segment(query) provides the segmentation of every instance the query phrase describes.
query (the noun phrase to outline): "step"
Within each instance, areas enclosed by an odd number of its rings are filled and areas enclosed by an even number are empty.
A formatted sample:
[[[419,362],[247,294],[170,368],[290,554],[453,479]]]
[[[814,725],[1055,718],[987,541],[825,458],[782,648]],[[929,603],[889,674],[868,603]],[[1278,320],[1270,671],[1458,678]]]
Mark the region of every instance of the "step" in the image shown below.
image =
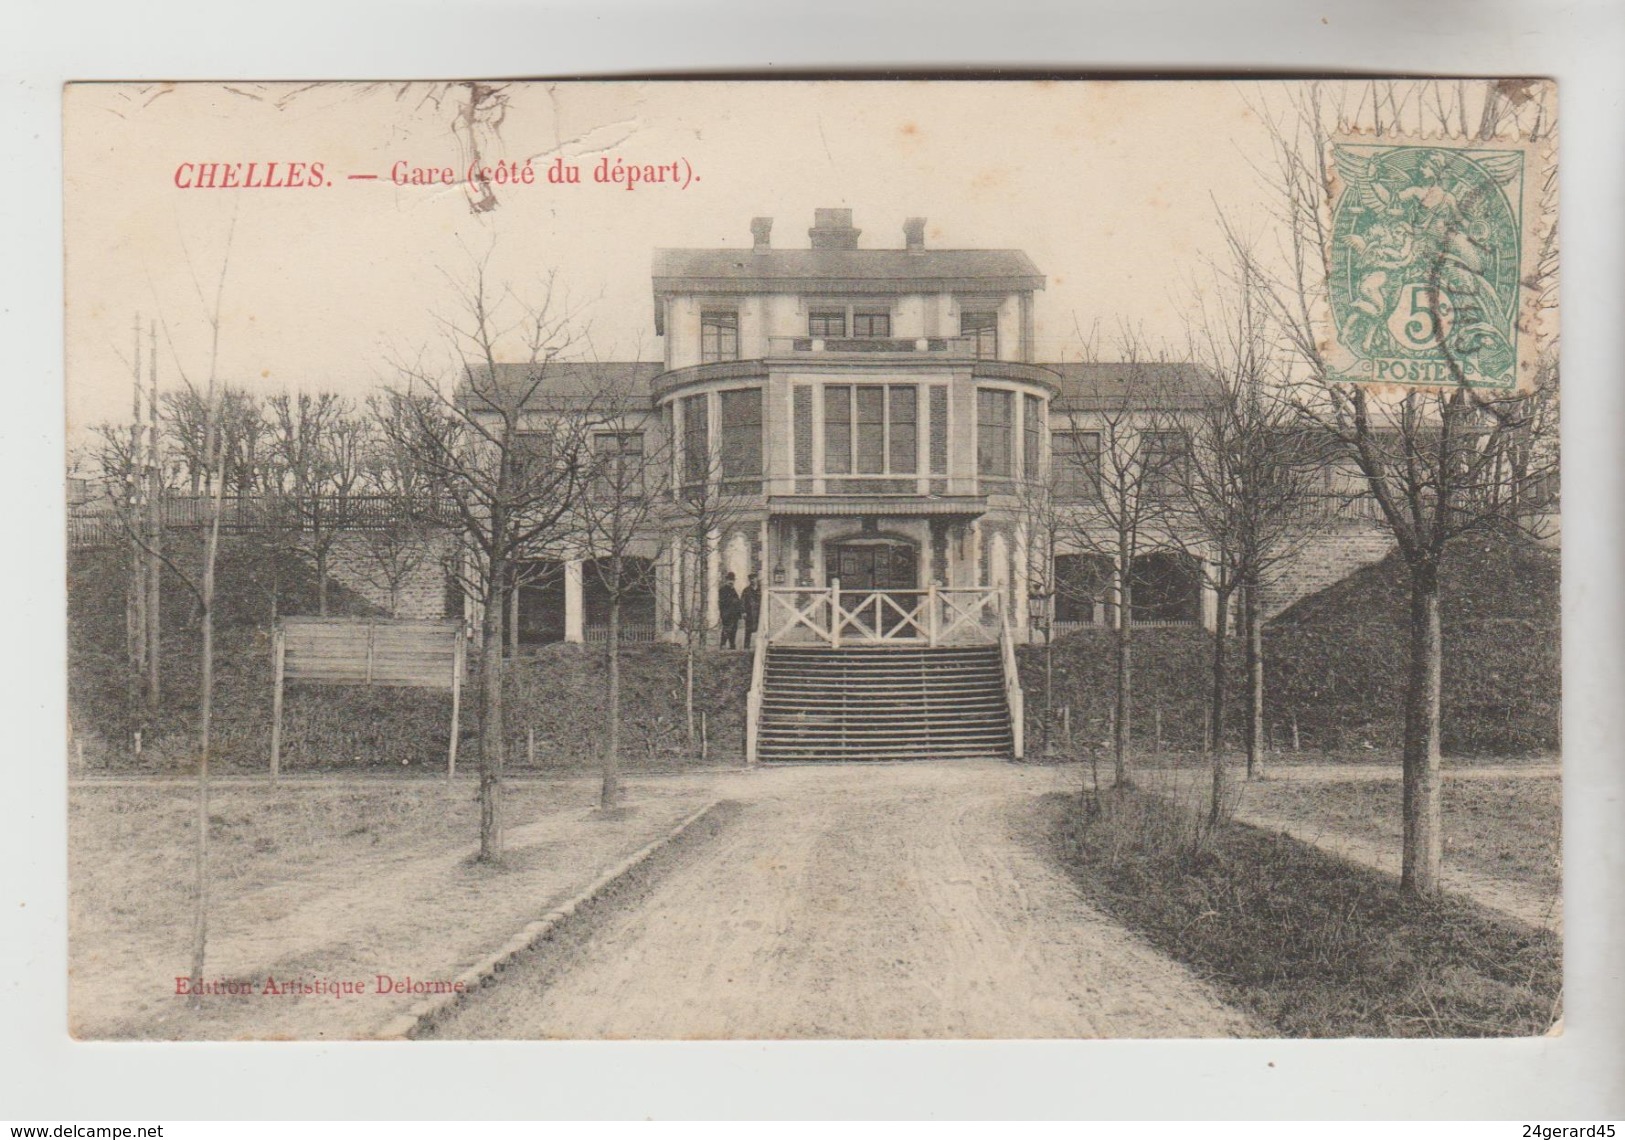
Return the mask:
[[[922,728],[911,721],[892,724],[871,724],[859,726],[821,721],[765,721],[757,726],[757,735],[764,737],[812,736],[854,739],[874,737],[888,741],[905,741],[919,737],[982,736],[994,731],[1001,736],[1009,736],[1009,724],[989,718],[984,721],[962,721]]]
[[[783,754],[789,752],[811,755],[846,752],[914,754],[950,751],[972,751],[981,753],[1006,752],[1010,749],[1010,737],[989,737],[976,739],[897,742],[855,741],[763,741],[760,754]]]
[[[849,682],[801,682],[793,684],[777,684],[770,682],[764,685],[763,692],[769,696],[780,693],[790,693],[810,697],[824,695],[839,697],[845,694],[916,695],[924,694],[965,695],[1004,693],[1002,678],[945,682],[916,681],[873,684]]]
[[[800,667],[786,669],[770,666],[761,676],[788,679],[795,677],[807,677],[815,680],[830,677],[850,677],[854,680],[883,680],[889,677],[1004,677],[1004,670],[991,666],[955,666],[950,669],[935,667],[928,669],[833,669],[804,669]]]
[[[790,754],[812,757],[858,754],[862,755],[923,756],[948,753],[987,755],[1009,755],[1012,750],[1011,740],[1007,737],[958,741],[950,740],[912,742],[905,744],[871,741],[762,741],[758,751],[759,758]]]
[[[763,719],[791,723],[813,720],[853,723],[910,720],[950,723],[963,720],[1005,719],[1009,711],[1003,704],[985,703],[967,707],[943,704],[885,704],[796,706],[782,703],[764,707],[762,711]]]
[[[889,680],[913,680],[932,679],[939,680],[992,679],[1003,680],[1002,670],[977,668],[973,669],[864,672],[833,670],[783,671],[771,670],[764,673],[764,679],[786,682],[799,681],[828,682],[845,680],[866,683],[877,683]]]
[[[762,754],[761,760],[768,763],[779,761],[825,762],[834,761],[863,762],[901,761],[943,759],[1009,759],[1011,749],[1007,747],[1002,749],[963,750],[947,749],[937,749],[915,752],[872,751],[868,752],[855,751],[842,753],[808,752],[781,753],[772,755]]]
[[[993,646],[948,647],[846,646],[839,648],[800,646],[767,648],[757,734],[759,758],[764,761],[851,762],[945,758],[1009,758],[1013,745],[1001,651]]]
[[[890,647],[877,647],[852,645],[835,648],[825,645],[771,646],[767,651],[768,658],[783,657],[907,657],[946,658],[995,654],[1002,652],[997,645],[990,644],[981,646],[946,646],[934,647],[913,645]]]
[[[846,711],[855,716],[892,712],[933,713],[948,714],[959,708],[969,712],[1001,713],[1008,710],[1002,697],[983,697],[948,700],[930,700],[918,697],[884,699],[799,701],[778,697],[765,700],[762,706],[762,712],[792,716],[804,710],[824,714],[841,714]]]

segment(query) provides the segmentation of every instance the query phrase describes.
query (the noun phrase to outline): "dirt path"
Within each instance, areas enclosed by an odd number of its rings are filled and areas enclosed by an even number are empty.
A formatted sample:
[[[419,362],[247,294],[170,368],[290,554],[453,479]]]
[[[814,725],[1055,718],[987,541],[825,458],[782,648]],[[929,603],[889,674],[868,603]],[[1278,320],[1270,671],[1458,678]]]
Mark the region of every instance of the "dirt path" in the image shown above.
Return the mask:
[[[781,768],[727,778],[715,792],[745,804],[729,827],[655,882],[645,899],[608,916],[572,963],[549,962],[546,953],[509,971],[435,1028],[439,1037],[657,1038],[1138,1037],[1249,1035],[1252,1027],[1201,982],[1090,907],[1034,845],[1035,797],[1056,787],[1056,773],[999,763]]]

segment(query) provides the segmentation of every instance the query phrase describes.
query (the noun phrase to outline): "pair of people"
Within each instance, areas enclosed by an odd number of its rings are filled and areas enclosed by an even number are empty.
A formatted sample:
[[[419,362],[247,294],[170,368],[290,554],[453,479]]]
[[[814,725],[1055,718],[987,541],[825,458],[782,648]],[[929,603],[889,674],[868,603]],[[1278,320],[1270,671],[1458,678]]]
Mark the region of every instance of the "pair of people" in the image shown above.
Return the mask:
[[[745,628],[743,648],[750,649],[751,639],[757,630],[760,611],[761,594],[758,574],[749,574],[748,584],[742,593],[736,589],[736,576],[731,571],[726,574],[718,596],[723,648],[740,648],[736,643],[739,627],[742,620]]]

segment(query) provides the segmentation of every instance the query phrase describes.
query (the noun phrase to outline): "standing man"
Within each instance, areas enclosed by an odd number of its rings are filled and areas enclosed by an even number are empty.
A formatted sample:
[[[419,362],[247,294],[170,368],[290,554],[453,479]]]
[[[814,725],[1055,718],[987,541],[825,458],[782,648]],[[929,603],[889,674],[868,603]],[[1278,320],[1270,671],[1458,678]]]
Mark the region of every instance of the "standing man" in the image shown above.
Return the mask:
[[[741,597],[735,586],[735,575],[731,571],[726,573],[724,582],[718,593],[718,606],[721,625],[721,644],[723,648],[736,648],[737,633],[741,615]]]
[[[750,573],[747,587],[741,598],[745,628],[744,648],[751,649],[751,641],[758,628],[760,614],[761,596],[758,573]]]

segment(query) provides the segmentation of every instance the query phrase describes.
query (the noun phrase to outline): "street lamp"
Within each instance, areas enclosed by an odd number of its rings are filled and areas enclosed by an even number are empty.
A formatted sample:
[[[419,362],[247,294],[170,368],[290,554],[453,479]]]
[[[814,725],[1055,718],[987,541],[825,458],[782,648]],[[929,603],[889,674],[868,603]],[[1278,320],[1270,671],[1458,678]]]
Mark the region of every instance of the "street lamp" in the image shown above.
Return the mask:
[[[1028,589],[1028,606],[1029,628],[1044,632],[1047,641],[1050,626],[1052,592],[1046,592],[1042,583],[1034,583]]]

